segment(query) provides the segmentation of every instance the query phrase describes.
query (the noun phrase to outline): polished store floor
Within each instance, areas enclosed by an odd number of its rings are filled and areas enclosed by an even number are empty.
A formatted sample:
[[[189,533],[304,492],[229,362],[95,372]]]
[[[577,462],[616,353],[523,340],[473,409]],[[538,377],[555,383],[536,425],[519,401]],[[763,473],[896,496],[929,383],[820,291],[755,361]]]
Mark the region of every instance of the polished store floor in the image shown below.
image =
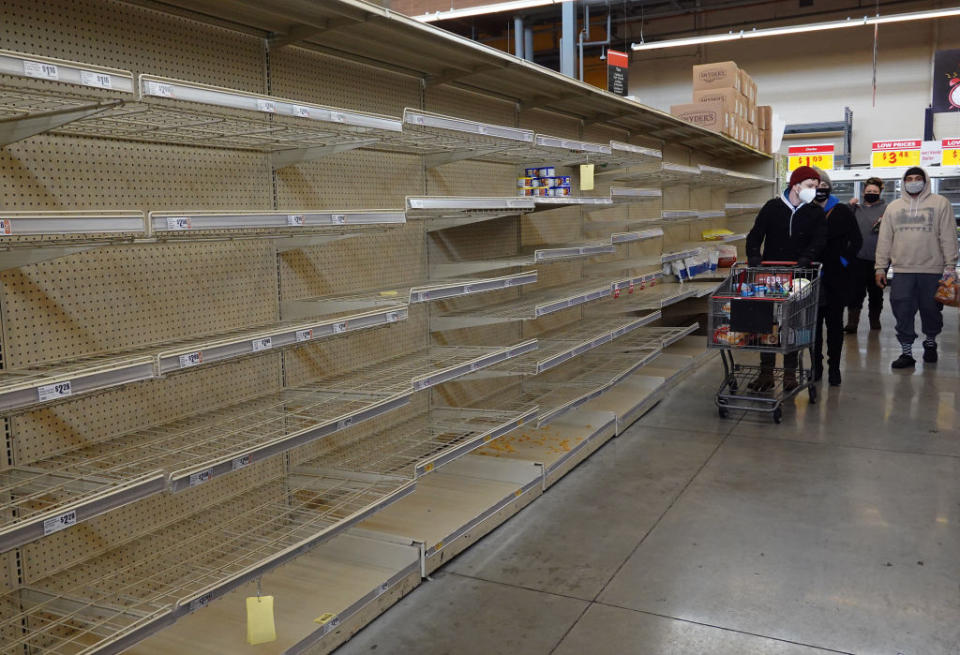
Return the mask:
[[[804,393],[785,413],[781,426],[758,414],[719,419],[713,401],[721,363],[712,359],[624,434],[612,440],[539,499],[453,561],[340,649],[336,654],[565,655],[812,655],[820,653],[960,655],[960,376],[957,310],[946,308],[940,363],[894,373],[888,366],[898,353],[888,308],[882,331],[847,337],[842,387],[823,387],[820,402],[810,406]]]

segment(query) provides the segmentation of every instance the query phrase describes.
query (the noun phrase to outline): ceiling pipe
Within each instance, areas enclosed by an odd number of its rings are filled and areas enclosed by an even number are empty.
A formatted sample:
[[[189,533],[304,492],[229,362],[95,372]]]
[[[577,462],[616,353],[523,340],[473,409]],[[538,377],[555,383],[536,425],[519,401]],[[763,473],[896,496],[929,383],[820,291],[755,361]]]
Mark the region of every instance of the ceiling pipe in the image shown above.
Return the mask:
[[[522,16],[518,15],[514,17],[514,44],[515,50],[514,54],[519,58],[525,58],[524,37],[524,22]]]
[[[611,13],[608,9],[606,28],[606,39],[602,41],[584,41],[584,36],[589,39],[589,30],[590,20],[589,5],[584,5],[584,22],[585,28],[580,30],[578,38],[579,60],[579,80],[584,81],[584,56],[583,52],[584,46],[609,46],[611,42]]]
[[[574,34],[576,27],[576,19],[575,2],[571,1],[563,2],[561,15],[562,17],[560,47],[560,73],[572,78],[575,76],[575,39]]]

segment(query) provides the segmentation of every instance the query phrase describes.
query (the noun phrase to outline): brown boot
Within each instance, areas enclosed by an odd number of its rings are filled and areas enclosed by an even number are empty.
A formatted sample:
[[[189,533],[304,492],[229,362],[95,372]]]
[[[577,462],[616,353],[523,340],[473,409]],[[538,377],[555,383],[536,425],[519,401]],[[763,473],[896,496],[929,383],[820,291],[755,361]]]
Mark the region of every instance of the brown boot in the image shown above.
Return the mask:
[[[748,383],[748,388],[754,391],[758,391],[760,392],[767,391],[773,388],[775,384],[775,379],[772,370],[766,369],[761,369],[760,373],[757,378]]]
[[[880,310],[870,310],[869,315],[870,330],[881,330],[880,314]]]
[[[784,372],[783,383],[784,392],[789,392],[796,389],[799,385],[796,372],[795,370],[787,370]]]
[[[848,320],[847,324],[843,329],[845,333],[852,334],[857,334],[861,311],[861,308],[848,308]]]

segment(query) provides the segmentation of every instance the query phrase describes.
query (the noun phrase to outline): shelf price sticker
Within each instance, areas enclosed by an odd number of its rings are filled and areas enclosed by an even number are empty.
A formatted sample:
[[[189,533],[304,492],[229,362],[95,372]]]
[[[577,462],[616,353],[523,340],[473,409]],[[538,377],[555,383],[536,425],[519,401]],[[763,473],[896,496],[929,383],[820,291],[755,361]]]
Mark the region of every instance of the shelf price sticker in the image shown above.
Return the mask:
[[[263,338],[252,340],[252,346],[253,352],[258,352],[270,349],[272,348],[272,337],[263,337]]]
[[[25,60],[23,63],[23,69],[26,76],[42,79],[51,80],[59,80],[59,75],[58,66],[48,63],[29,61]]]
[[[293,114],[298,117],[309,118],[310,116],[309,108],[303,106],[297,105],[293,105]]]
[[[276,113],[277,109],[276,102],[268,100],[258,99],[256,100],[257,106],[258,111],[269,113]]]
[[[184,216],[180,216],[178,217],[167,217],[166,220],[167,229],[173,231],[183,231],[192,229],[191,218]]]
[[[344,225],[346,217],[344,214],[331,214],[331,224],[336,225]]]
[[[355,418],[351,416],[340,420],[337,425],[337,430],[343,430],[350,427],[353,423],[353,418]]]
[[[386,322],[389,323],[397,322],[399,319],[399,312],[395,311],[391,311],[386,313]]]
[[[788,148],[788,169],[792,171],[801,166],[815,166],[825,170],[832,170],[834,166],[835,145],[831,144],[809,144],[811,145],[792,146]]]
[[[147,81],[145,85],[146,93],[154,96],[170,98],[174,97],[173,87],[171,85],[152,81]]]
[[[196,611],[205,607],[209,604],[212,599],[212,593],[209,593],[195,599],[190,602],[188,607],[190,612]]]
[[[921,160],[922,140],[918,139],[894,140],[872,142],[871,167],[891,167],[920,166]]]
[[[314,619],[314,622],[324,627],[329,630],[337,627],[340,623],[340,619],[333,613],[327,612]]]
[[[189,477],[188,483],[190,487],[198,486],[210,480],[213,473],[211,468],[191,474]]]
[[[43,521],[43,534],[46,536],[70,527],[77,524],[77,515],[75,510],[71,511]]]
[[[12,235],[12,221],[9,219],[0,219],[0,235]]]
[[[249,454],[240,457],[234,458],[231,463],[231,470],[236,471],[246,467],[250,465],[251,461],[251,457]]]
[[[941,139],[941,166],[960,166],[960,139],[955,138]]]
[[[332,324],[333,334],[339,334],[345,332],[347,329],[347,322],[341,322]]]
[[[112,79],[110,75],[91,71],[81,70],[80,73],[81,84],[88,86],[108,89],[112,89]]]
[[[63,382],[37,387],[38,393],[38,398],[40,402],[45,402],[68,397],[72,395],[72,385],[70,381]]]
[[[292,226],[299,227],[305,225],[305,219],[304,215],[295,214],[293,215],[288,215],[287,220],[288,226]]]
[[[179,365],[181,369],[199,365],[203,363],[202,350],[184,354],[179,356]]]
[[[296,342],[301,342],[308,341],[313,339],[313,329],[307,329],[305,330],[298,330],[296,333]]]

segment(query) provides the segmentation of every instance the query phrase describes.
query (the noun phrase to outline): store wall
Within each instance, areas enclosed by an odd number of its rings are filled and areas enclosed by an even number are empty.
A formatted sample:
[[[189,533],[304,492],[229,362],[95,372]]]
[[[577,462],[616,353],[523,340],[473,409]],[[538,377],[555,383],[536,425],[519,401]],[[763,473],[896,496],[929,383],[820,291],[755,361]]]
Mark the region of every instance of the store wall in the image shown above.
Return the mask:
[[[773,37],[731,44],[716,44],[633,53],[630,75],[630,92],[641,102],[667,111],[672,104],[690,102],[692,84],[691,65],[732,59],[749,72],[758,84],[760,104],[772,104],[788,124],[842,120],[845,105],[853,110],[853,164],[869,162],[871,140],[885,138],[923,137],[924,108],[931,102],[932,55],[938,49],[960,48],[960,19],[944,19],[880,26],[876,106],[873,106],[872,72],[873,28],[861,27],[826,32]],[[935,137],[960,136],[960,114],[939,114],[935,122]],[[840,141],[821,137],[792,143]]]

